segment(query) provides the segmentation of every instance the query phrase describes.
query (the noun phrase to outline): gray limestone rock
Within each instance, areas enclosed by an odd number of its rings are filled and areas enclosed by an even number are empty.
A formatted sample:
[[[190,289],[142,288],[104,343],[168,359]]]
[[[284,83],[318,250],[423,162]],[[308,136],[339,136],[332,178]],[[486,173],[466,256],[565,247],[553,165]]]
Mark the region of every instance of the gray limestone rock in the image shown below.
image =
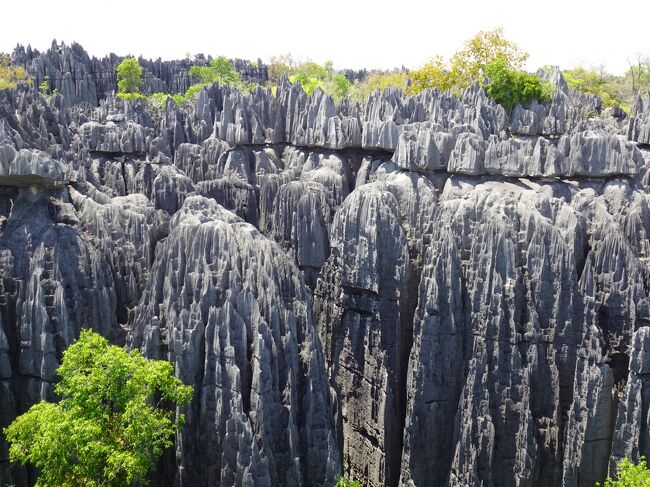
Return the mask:
[[[171,232],[157,253],[148,283],[137,311],[130,339],[131,346],[141,348],[147,357],[171,359],[181,380],[195,384],[195,403],[186,412],[187,423],[177,445],[179,468],[175,475],[179,482],[200,485],[332,485],[340,471],[339,455],[333,427],[332,407],[321,348],[314,326],[307,291],[295,266],[279,247],[211,199],[195,196],[187,199],[170,223]],[[172,264],[180,259],[187,264],[180,268]]]
[[[615,474],[617,464],[625,458],[637,463],[641,456],[648,456],[650,452],[650,393],[649,389],[650,385],[650,327],[646,326],[635,331],[632,342],[629,365],[629,375],[620,399],[613,440],[611,444],[611,456],[609,466],[609,475]]]
[[[641,144],[650,145],[650,93],[646,93],[644,97],[638,96],[635,105],[634,116],[630,119],[628,131],[628,138]]]
[[[146,148],[146,130],[140,125],[130,122],[123,124],[117,124],[113,122],[109,122],[105,124],[100,124],[96,122],[86,122],[79,127],[79,134],[85,147],[94,152],[121,153],[127,154],[145,152]]]
[[[331,381],[336,391],[340,414],[339,433],[342,440],[343,469],[352,478],[361,479],[365,484],[375,486],[396,484],[399,474],[400,441],[402,424],[400,419],[404,398],[403,379],[405,372],[404,357],[409,344],[411,330],[407,291],[412,272],[406,239],[400,224],[401,219],[396,198],[377,183],[363,185],[350,194],[337,213],[332,226],[331,255],[325,265],[315,290],[315,309],[318,317],[320,337],[323,343]]]
[[[93,327],[116,344],[139,348],[149,357],[171,360],[179,377],[195,387],[195,400],[185,411],[188,423],[151,478],[153,485],[332,485],[341,472],[369,486],[590,486],[612,472],[620,459],[648,454],[650,279],[649,116],[647,98],[640,99],[630,121],[614,110],[603,111],[600,99],[570,91],[558,70],[543,75],[557,88],[552,101],[515,107],[509,116],[476,84],[458,96],[430,89],[411,97],[394,88],[372,94],[366,103],[336,102],[320,89],[311,96],[284,78],[274,90],[259,87],[243,92],[228,86],[204,86],[192,102],[178,105],[170,98],[159,107],[114,96],[116,56],[92,58],[78,45],[54,44],[46,53],[18,47],[12,57],[40,83],[46,75],[60,94],[43,97],[32,86],[0,91],[0,428],[40,399],[50,399],[60,356],[84,326]],[[141,61],[145,91],[184,92],[190,84],[189,61]],[[0,437],[0,487],[33,485],[29,472],[8,466],[6,442]],[[265,80],[266,68],[237,60],[235,65],[245,79]],[[199,55],[191,63],[205,65],[210,59]]]

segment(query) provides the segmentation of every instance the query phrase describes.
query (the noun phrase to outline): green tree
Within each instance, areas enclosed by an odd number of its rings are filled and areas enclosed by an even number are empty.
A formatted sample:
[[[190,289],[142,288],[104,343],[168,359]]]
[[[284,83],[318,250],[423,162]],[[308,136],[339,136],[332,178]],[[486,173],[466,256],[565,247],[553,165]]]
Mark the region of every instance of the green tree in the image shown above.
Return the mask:
[[[488,66],[496,62],[504,63],[509,70],[516,71],[521,71],[527,58],[528,54],[520,49],[516,44],[503,37],[503,29],[498,28],[490,31],[482,31],[466,42],[463,48],[455,53],[447,63],[441,56],[435,57],[421,68],[412,72],[410,78],[409,94],[416,94],[426,88],[437,88],[443,90],[451,90],[458,95],[466,88],[473,84],[484,80]]]
[[[606,72],[603,67],[595,69],[579,66],[572,69],[563,71],[563,76],[569,88],[580,92],[599,96],[603,101],[604,107],[611,107],[615,105],[624,105],[625,99],[628,98],[628,105],[632,100],[632,95],[631,90],[627,98],[625,94],[624,79],[612,75]]]
[[[240,78],[238,72],[234,70],[233,66],[230,60],[223,56],[219,56],[209,62],[208,66],[192,66],[189,71],[189,75],[198,79],[200,84],[208,84],[217,83],[221,85],[226,85],[231,86],[237,84]]]
[[[537,76],[524,71],[520,71],[510,68],[507,60],[503,58],[498,58],[488,63],[483,72],[487,78],[487,83],[484,85],[487,95],[501,105],[509,112],[519,103],[527,105],[534,100],[543,101],[549,101],[552,88],[549,83],[543,81]]]
[[[308,96],[311,96],[318,87],[322,86],[322,82],[319,78],[309,75],[307,71],[299,69],[293,75],[289,76],[289,82],[294,83],[299,82],[302,88]]]
[[[616,471],[615,479],[608,478],[603,485],[605,487],[645,487],[650,486],[650,470],[647,465],[646,458],[642,456],[640,463],[636,465],[627,459],[623,459],[618,465]],[[601,485],[600,483],[596,483],[597,487]]]
[[[461,90],[477,82],[481,82],[486,75],[485,69],[492,63],[499,60],[505,63],[509,69],[518,71],[522,70],[529,54],[524,52],[514,43],[504,38],[502,28],[497,28],[490,31],[481,31],[471,39],[466,42],[464,48],[454,54],[450,61],[450,75],[457,90]]]
[[[87,329],[81,333],[79,340],[64,352],[62,363],[57,372],[61,379],[54,389],[62,400],[56,404],[41,402],[19,417],[5,430],[11,461],[33,464],[40,473],[37,486],[93,487],[98,486],[126,487],[138,483],[146,483],[146,477],[156,459],[173,444],[172,436],[183,423],[183,415],[175,413],[175,407],[188,404],[192,397],[192,388],[183,384],[174,376],[172,365],[165,361],[146,360],[137,350],[128,353],[122,348],[109,345],[106,339]]]
[[[335,98],[339,99],[343,98],[348,95],[351,86],[350,82],[347,77],[341,74],[337,74],[332,77],[332,90]]]
[[[140,94],[141,86],[143,82],[142,77],[142,68],[134,57],[128,57],[121,62],[117,67],[118,95],[127,95],[122,98],[127,98]]]
[[[416,94],[425,89],[430,88],[436,88],[445,91],[454,88],[453,80],[450,69],[445,63],[441,56],[437,56],[417,70],[410,73],[410,83],[407,89],[407,94]]]
[[[14,88],[21,84],[26,85],[31,85],[32,82],[24,68],[20,66],[13,65],[9,56],[5,54],[0,54],[0,89]]]
[[[278,84],[283,76],[289,76],[295,67],[295,63],[291,54],[287,52],[287,54],[276,56],[272,56],[269,60],[268,71],[269,80],[271,84]]]

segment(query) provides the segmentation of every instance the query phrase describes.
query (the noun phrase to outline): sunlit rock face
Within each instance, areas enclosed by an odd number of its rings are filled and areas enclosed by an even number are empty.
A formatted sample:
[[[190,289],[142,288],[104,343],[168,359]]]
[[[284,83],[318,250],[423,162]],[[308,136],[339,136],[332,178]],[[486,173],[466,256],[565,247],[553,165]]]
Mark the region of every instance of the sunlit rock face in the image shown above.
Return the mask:
[[[516,107],[509,114],[475,85],[458,97],[430,89],[410,98],[394,88],[372,95],[365,104],[337,103],[319,89],[310,97],[284,79],[275,91],[259,88],[245,92],[218,86],[204,88],[193,103],[152,108],[113,97],[116,58],[93,59],[79,46],[54,45],[44,53],[18,47],[13,58],[39,80],[48,75],[60,93],[45,98],[29,88],[0,91],[0,428],[42,399],[51,400],[61,355],[84,327],[93,328],[116,344],[174,363],[177,376],[194,387],[194,401],[184,411],[188,421],[151,476],[152,485],[332,486],[341,474],[369,486],[590,486],[614,472],[617,462],[650,454],[649,418],[650,308],[648,301],[650,253],[649,160],[650,98],[639,98],[633,117],[585,117],[602,109],[599,99],[570,92],[558,71],[550,79],[557,89],[551,101]],[[187,61],[143,62],[146,92],[183,92],[190,84]],[[7,445],[0,435],[0,486],[35,484],[34,473],[8,463]],[[250,81],[265,81],[267,68],[237,61],[234,66]]]

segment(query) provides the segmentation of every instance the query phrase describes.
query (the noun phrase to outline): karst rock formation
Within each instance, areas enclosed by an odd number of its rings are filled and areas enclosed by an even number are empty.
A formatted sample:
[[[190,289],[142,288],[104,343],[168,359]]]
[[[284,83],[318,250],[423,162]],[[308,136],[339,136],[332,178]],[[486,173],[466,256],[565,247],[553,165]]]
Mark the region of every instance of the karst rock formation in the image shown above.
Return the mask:
[[[40,400],[54,400],[53,387],[62,353],[87,326],[116,343],[174,363],[177,376],[194,387],[195,396],[173,450],[164,455],[151,479],[154,486],[332,486],[341,474],[370,486],[588,487],[605,478],[621,459],[650,455],[650,95],[639,98],[632,116],[600,110],[599,100],[570,92],[558,71],[551,79],[557,89],[552,101],[506,111],[473,85],[459,97],[431,89],[410,97],[394,89],[374,93],[365,104],[336,103],[319,89],[311,97],[285,79],[275,90],[257,88],[249,93],[215,85],[202,90],[195,101],[178,107],[170,98],[162,108],[120,100],[114,96],[117,56],[91,58],[79,45],[54,44],[46,53],[20,47],[11,55],[39,83],[47,75],[57,94],[42,97],[34,87],[0,91],[0,428]],[[142,61],[145,92],[183,92],[189,85],[188,62]],[[27,486],[35,481],[33,471],[8,463],[7,444],[0,435],[0,487]],[[234,66],[250,81],[267,80],[266,66],[237,61]]]

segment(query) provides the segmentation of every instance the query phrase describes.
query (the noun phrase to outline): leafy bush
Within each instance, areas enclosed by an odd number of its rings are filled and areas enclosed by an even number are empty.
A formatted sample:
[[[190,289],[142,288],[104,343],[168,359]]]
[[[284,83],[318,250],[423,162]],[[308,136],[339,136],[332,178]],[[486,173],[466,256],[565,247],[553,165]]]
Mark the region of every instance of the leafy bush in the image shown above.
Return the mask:
[[[311,96],[317,88],[322,86],[322,80],[315,77],[309,75],[306,71],[299,70],[294,74],[289,77],[289,82],[294,83],[299,82],[302,88],[308,96]]]
[[[123,60],[117,67],[118,92],[118,96],[124,99],[128,99],[128,95],[139,94],[141,86],[143,82],[142,77],[142,68],[134,57],[130,57]]]
[[[349,97],[353,102],[362,103],[366,101],[373,92],[378,91],[382,91],[391,87],[406,91],[408,80],[408,76],[406,71],[390,71],[392,72],[373,73],[366,77],[366,79],[360,82],[358,81],[353,84],[349,91]]]
[[[333,94],[336,98],[340,99],[346,97],[350,90],[351,85],[347,77],[341,74],[337,74],[332,77],[332,88]]]
[[[276,56],[272,56],[269,61],[268,70],[269,82],[273,85],[277,85],[283,76],[289,76],[295,67],[295,63],[291,54],[287,52],[287,54]]]
[[[599,96],[603,101],[605,108],[623,104],[625,97],[624,92],[625,88],[623,79],[609,74],[603,70],[589,69],[580,66],[573,69],[563,71],[564,78],[569,88],[580,92]]]
[[[475,83],[481,83],[490,97],[510,111],[517,103],[528,104],[534,99],[542,101],[550,99],[552,92],[552,87],[537,76],[523,71],[522,67],[528,56],[515,44],[503,38],[503,29],[496,29],[486,32],[482,31],[466,42],[464,48],[456,52],[447,63],[440,55],[434,58],[419,69],[410,73],[407,93],[413,95],[427,88],[435,88],[445,91],[450,90],[458,95],[465,89]],[[490,79],[486,84],[485,78]]]
[[[0,54],[0,89],[14,88],[20,85],[31,85],[32,82],[26,71],[23,67],[13,65],[9,56],[5,54]]]
[[[39,91],[42,95],[46,95],[48,94],[50,90],[49,83],[49,77],[45,76],[43,81],[39,84]]]
[[[550,100],[552,89],[549,83],[542,80],[538,76],[522,71],[518,71],[510,68],[506,59],[499,58],[489,63],[485,68],[484,73],[489,81],[485,85],[487,95],[500,104],[509,112],[519,103],[527,105],[534,100],[542,101],[546,101]]]
[[[455,88],[455,91],[459,92],[477,82],[481,82],[485,77],[488,66],[496,62],[504,62],[507,68],[514,71],[521,71],[528,57],[528,53],[524,52],[514,43],[504,38],[502,28],[497,28],[490,31],[481,31],[471,39],[466,42],[464,48],[454,54],[450,61],[450,72],[451,82]]]
[[[360,482],[352,480],[349,480],[343,477],[339,477],[335,486],[336,487],[363,487],[363,484]]]
[[[409,77],[410,83],[407,89],[407,94],[416,94],[427,88],[436,88],[443,91],[446,91],[454,87],[450,69],[446,65],[442,57],[437,56],[419,69],[411,72]]]
[[[57,372],[61,379],[54,389],[62,399],[58,404],[41,402],[31,407],[28,412],[18,417],[5,431],[11,461],[32,464],[40,471],[38,486],[53,486],[110,485],[116,487],[145,483],[150,468],[158,457],[173,444],[171,437],[183,424],[183,415],[176,416],[174,407],[190,403],[192,396],[192,387],[183,385],[174,375],[173,365],[165,361],[144,359],[137,350],[128,353],[122,348],[109,345],[106,339],[91,331],[82,331],[78,341],[64,352],[62,362]]]
[[[645,457],[641,457],[640,463],[636,465],[627,459],[623,459],[618,465],[616,471],[616,479],[608,478],[602,487],[645,487],[650,486],[650,470],[648,469]],[[596,483],[597,487],[601,485],[600,483]]]
[[[189,71],[190,76],[198,79],[200,84],[208,84],[217,83],[221,85],[226,85],[231,86],[237,84],[240,78],[238,72],[234,70],[232,62],[223,56],[219,56],[209,62],[208,66],[192,66]]]

